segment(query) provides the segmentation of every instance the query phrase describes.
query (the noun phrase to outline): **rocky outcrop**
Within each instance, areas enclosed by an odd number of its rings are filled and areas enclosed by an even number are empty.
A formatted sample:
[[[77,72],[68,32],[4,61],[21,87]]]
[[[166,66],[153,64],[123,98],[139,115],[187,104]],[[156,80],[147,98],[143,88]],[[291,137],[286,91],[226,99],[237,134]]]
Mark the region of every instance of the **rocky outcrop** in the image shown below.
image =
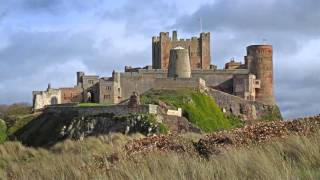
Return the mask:
[[[14,138],[22,142],[23,144],[31,146],[50,146],[61,140],[67,139],[80,140],[88,136],[94,136],[112,133],[115,132],[127,134],[140,132],[145,135],[149,135],[161,132],[166,131],[165,127],[160,123],[156,121],[156,117],[151,114],[139,114],[117,115],[105,113],[105,114],[90,115],[86,116],[84,115],[57,113],[43,113],[17,132],[15,134]]]

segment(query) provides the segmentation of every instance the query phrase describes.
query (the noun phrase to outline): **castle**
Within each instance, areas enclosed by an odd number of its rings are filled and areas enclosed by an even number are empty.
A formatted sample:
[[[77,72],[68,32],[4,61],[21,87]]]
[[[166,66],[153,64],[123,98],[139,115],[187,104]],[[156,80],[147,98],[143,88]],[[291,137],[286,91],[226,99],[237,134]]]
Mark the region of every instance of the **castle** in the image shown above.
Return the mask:
[[[43,91],[33,91],[33,106],[35,110],[43,108],[48,105],[84,102],[89,102],[105,104],[118,104],[128,99],[134,91],[141,94],[151,89],[168,89],[191,88],[196,89],[205,87],[214,89],[243,98],[244,100],[253,101],[268,105],[275,105],[275,100],[273,94],[273,50],[271,45],[252,45],[247,47],[247,53],[244,57],[244,64],[233,60],[225,64],[224,69],[218,69],[215,65],[211,65],[210,41],[210,33],[201,33],[199,37],[193,37],[190,39],[178,39],[177,31],[173,31],[171,38],[168,32],[161,32],[160,35],[152,38],[152,66],[148,66],[141,68],[134,68],[126,66],[124,72],[113,72],[111,77],[101,77],[94,75],[87,75],[83,72],[77,72],[77,83],[74,87],[62,88],[51,88],[49,84],[47,90]]]

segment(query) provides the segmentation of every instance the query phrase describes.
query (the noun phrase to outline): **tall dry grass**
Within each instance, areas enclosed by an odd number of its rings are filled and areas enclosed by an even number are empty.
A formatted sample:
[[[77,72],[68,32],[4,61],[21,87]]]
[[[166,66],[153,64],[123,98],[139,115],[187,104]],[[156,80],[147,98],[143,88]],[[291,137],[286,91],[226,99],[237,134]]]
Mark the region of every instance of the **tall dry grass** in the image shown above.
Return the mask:
[[[125,156],[123,145],[135,138],[141,137],[141,135],[135,135],[130,137],[117,134],[95,138],[89,138],[82,141],[67,141],[60,143],[48,150],[28,148],[17,142],[8,142],[0,146],[0,179],[140,179],[230,179],[320,179],[320,142],[319,133],[311,137],[304,137],[294,136],[287,139],[242,149],[234,149],[226,151],[222,154],[213,156],[208,160],[203,159],[198,156],[193,156],[185,154],[170,153],[166,154],[160,153],[151,153],[147,155],[141,155],[129,158]],[[104,159],[107,157],[116,153],[120,160],[113,166]],[[95,157],[101,157],[98,163]]]

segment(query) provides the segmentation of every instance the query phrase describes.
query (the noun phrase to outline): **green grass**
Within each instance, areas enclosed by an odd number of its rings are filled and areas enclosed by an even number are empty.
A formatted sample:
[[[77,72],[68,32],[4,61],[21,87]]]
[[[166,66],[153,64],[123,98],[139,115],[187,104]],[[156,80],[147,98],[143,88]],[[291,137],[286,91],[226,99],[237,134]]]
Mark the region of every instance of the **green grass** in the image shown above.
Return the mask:
[[[7,136],[7,128],[5,123],[1,118],[0,120],[0,144],[1,144],[6,140]]]
[[[28,114],[26,115],[17,115],[16,118],[17,118],[15,122],[8,130],[8,134],[9,136],[14,134],[17,131],[23,127],[30,122],[40,114]]]
[[[83,107],[88,107],[103,106],[107,106],[107,104],[95,103],[80,103],[76,106]]]
[[[281,114],[280,110],[278,106],[275,105],[273,106],[268,107],[268,109],[264,115],[262,116],[262,120],[267,121],[278,121],[283,119],[281,115]]]
[[[178,107],[182,107],[183,109],[184,116],[188,118],[188,120],[197,126],[205,132],[210,132],[225,129],[232,129],[230,128],[241,126],[242,122],[238,119],[225,117],[225,116],[215,102],[211,97],[199,92],[187,89],[183,90],[153,90],[149,91],[142,95],[141,102],[145,104],[152,103],[159,103],[159,100],[171,106]]]

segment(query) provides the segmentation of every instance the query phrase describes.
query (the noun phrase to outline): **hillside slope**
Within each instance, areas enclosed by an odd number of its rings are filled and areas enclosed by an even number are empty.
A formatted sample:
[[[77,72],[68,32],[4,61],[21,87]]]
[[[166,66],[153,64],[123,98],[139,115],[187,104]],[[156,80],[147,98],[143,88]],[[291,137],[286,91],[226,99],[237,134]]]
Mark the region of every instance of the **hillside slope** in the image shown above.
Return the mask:
[[[180,107],[183,109],[183,114],[187,119],[198,127],[205,132],[211,132],[224,129],[229,129],[242,126],[242,123],[239,119],[225,116],[215,102],[211,97],[205,94],[200,92],[187,89],[182,90],[151,90],[141,95],[141,102],[145,104],[160,104],[160,106],[162,101],[166,104],[177,108]]]

